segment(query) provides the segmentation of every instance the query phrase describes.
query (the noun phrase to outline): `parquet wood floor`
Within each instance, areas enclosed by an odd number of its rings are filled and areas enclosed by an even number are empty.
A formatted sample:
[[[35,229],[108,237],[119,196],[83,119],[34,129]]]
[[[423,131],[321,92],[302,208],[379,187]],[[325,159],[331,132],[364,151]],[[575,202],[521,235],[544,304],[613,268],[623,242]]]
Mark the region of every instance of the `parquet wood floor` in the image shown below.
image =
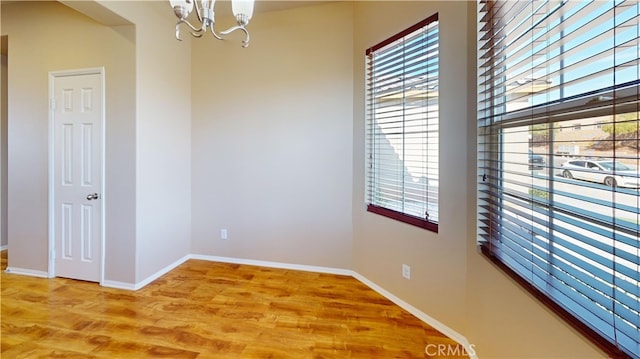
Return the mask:
[[[304,358],[429,358],[425,350],[427,344],[457,346],[454,342],[352,277],[194,260],[190,260],[139,291],[128,291],[102,287],[97,284],[60,278],[42,279],[5,273],[7,252],[3,250],[1,260],[1,358]]]

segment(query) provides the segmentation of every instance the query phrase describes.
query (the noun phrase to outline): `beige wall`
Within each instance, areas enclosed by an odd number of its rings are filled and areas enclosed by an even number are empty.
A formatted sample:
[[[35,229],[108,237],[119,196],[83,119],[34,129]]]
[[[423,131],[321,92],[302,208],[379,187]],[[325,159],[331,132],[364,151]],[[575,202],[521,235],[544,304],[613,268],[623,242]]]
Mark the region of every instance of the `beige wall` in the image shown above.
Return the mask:
[[[101,1],[102,5],[136,25],[136,54],[135,65],[136,87],[136,135],[135,142],[136,164],[135,173],[136,195],[135,199],[136,239],[136,267],[135,274],[137,284],[190,253],[191,225],[191,66],[190,42],[186,37],[183,43],[174,39],[175,16],[166,2],[130,1],[123,2]]]
[[[188,253],[352,269],[466,337],[482,358],[580,358],[603,357],[601,353],[479,255],[475,246],[476,125],[475,120],[475,2],[429,1],[333,3],[257,15],[250,25],[253,38],[249,49],[240,49],[238,35],[225,42],[203,39],[179,43],[166,33],[173,21],[156,2],[104,2],[100,4],[139,26],[104,27],[60,5],[49,3],[44,10],[28,3],[2,4],[2,34],[10,33],[11,47],[9,77],[9,160],[10,210],[10,265],[46,271],[46,121],[46,72],[77,67],[105,66],[107,75],[107,184],[110,203],[107,216],[107,278],[134,284]],[[430,15],[439,11],[441,35],[441,101],[440,234],[436,234],[367,213],[364,206],[364,49]],[[59,41],[78,27],[83,35],[72,44]],[[412,265],[412,280],[401,278],[401,263]],[[220,228],[229,230],[229,240],[219,240]],[[35,16],[37,21],[24,21],[24,14]]]
[[[6,53],[7,49],[4,49],[5,41],[2,41],[3,46],[0,57],[0,144],[0,246],[7,246],[7,135],[7,119],[8,115],[7,96],[7,90],[8,86],[7,77],[8,65]]]
[[[325,4],[318,6],[256,15],[250,26],[253,41],[247,49],[240,48],[240,35],[222,43],[208,37],[192,42],[192,77],[193,229],[192,252],[198,254],[341,268],[351,268],[352,105],[352,6],[348,4]],[[221,228],[228,229],[228,240],[220,240]],[[221,19],[227,13],[221,10],[216,12]]]
[[[47,76],[49,71],[89,67],[106,67],[106,230],[105,277],[107,281],[134,284],[142,281],[187,255],[190,247],[191,190],[190,135],[190,61],[189,42],[179,43],[165,33],[175,24],[172,13],[163,11],[159,2],[112,2],[92,3],[71,1],[66,3],[87,15],[83,15],[57,2],[16,2],[3,4],[2,33],[12,37],[11,69],[9,75],[9,190],[11,197],[9,204],[9,266],[46,272],[47,266]],[[102,25],[91,18],[108,23]]]
[[[466,185],[466,171],[463,165],[468,162],[463,139],[472,124],[467,121],[466,104],[468,100],[466,84],[466,23],[460,20],[466,17],[466,2],[430,2],[358,2],[356,6],[354,60],[354,188],[353,192],[354,254],[354,270],[441,322],[462,333],[465,327],[466,241],[471,235],[463,224],[469,220],[468,214],[469,197],[474,194]],[[364,140],[364,55],[366,49],[437,12],[439,16],[440,44],[440,166],[440,217],[438,234],[366,212],[364,196]],[[401,275],[401,264],[411,265],[411,280],[404,280]]]
[[[480,358],[584,358],[603,357],[602,353],[493,266],[476,251],[475,192],[476,188],[475,57],[476,42],[475,3],[459,1],[357,2],[355,11],[354,70],[354,159],[353,224],[354,270],[466,337],[473,346]],[[434,13],[440,14],[440,101],[441,106],[440,179],[440,233],[435,234],[364,212],[364,115],[363,110],[364,52],[366,48]],[[411,264],[412,278],[409,282],[401,278],[401,263]]]
[[[106,27],[56,2],[13,2],[2,4],[2,33],[11,37],[11,50],[8,56],[10,67],[8,75],[8,189],[9,193],[8,214],[9,266],[47,272],[48,234],[48,73],[52,71],[105,66],[106,80],[106,200],[108,204],[106,215],[107,257],[106,275],[108,279],[126,282],[133,281],[135,245],[134,227],[135,189],[132,181],[135,162],[134,148],[135,130],[134,35],[132,26]]]

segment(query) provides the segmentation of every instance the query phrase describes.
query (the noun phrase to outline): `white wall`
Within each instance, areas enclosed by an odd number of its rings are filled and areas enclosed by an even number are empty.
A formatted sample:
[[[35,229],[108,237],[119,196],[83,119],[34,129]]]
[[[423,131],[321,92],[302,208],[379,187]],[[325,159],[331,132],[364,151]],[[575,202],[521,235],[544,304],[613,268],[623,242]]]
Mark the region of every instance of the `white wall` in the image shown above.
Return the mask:
[[[198,254],[342,268],[351,268],[352,107],[352,37],[352,5],[336,3],[255,15],[249,26],[253,41],[247,49],[240,48],[240,34],[223,43],[208,37],[192,41],[192,77],[193,229],[192,252]],[[227,228],[229,239],[220,241],[221,228]],[[216,13],[221,20],[227,13],[221,8]]]

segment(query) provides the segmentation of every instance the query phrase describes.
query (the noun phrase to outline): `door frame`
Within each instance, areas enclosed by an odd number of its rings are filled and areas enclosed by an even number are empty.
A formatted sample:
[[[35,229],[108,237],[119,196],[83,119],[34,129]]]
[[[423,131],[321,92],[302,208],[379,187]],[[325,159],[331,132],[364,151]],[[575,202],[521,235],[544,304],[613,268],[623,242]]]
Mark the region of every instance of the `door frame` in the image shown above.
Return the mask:
[[[55,116],[54,100],[55,96],[55,80],[60,77],[64,77],[82,75],[100,75],[100,85],[102,93],[101,125],[102,131],[100,138],[101,144],[100,169],[101,167],[100,204],[101,214],[100,219],[101,223],[100,234],[100,285],[103,285],[105,278],[105,256],[106,202],[105,182],[106,172],[106,122],[106,98],[105,71],[104,67],[97,67],[95,68],[89,68],[49,72],[48,137],[48,208],[48,243],[49,247],[48,256],[48,277],[52,278],[56,276],[55,271],[56,243],[55,238],[55,188],[54,184],[55,178],[55,128],[54,124]]]

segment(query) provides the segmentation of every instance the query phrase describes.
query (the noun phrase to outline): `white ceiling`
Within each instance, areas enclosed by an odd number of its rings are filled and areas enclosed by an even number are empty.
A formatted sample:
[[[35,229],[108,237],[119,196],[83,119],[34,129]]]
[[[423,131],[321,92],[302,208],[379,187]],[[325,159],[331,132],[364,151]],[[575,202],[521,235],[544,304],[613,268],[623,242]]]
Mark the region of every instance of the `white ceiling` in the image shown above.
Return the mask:
[[[322,3],[331,2],[326,0],[324,1],[310,0],[284,1],[278,0],[256,0],[255,9],[255,13],[274,11],[279,11],[302,6],[313,5]]]
[[[58,1],[107,25],[118,25],[127,24],[128,21],[113,13],[103,10],[97,11],[96,8],[101,8],[97,3],[89,1],[59,0]],[[279,0],[256,0],[255,9],[255,13],[260,13],[285,10],[299,7],[331,2],[337,0],[291,0],[287,1]],[[230,10],[230,0],[219,0],[215,3],[221,7],[220,11]],[[7,48],[7,36],[1,36],[0,53],[6,56]],[[171,13],[168,0],[157,1],[158,6],[166,6],[168,14]],[[1,3],[11,3],[17,1],[11,0],[2,0]]]

